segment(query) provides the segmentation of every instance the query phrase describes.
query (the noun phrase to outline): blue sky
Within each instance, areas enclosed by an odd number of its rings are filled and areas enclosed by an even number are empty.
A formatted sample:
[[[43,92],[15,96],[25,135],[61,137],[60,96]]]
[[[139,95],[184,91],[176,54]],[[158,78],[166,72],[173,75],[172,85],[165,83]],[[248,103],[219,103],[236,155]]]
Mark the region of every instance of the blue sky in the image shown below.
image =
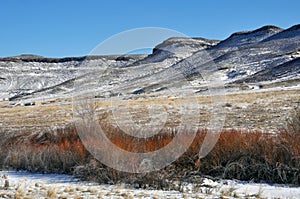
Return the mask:
[[[172,29],[183,33],[191,37],[203,37],[213,39],[224,39],[234,32],[238,31],[255,29],[268,24],[275,25],[284,28],[300,23],[300,0],[283,1],[273,0],[254,0],[250,1],[242,0],[225,0],[221,1],[211,0],[143,0],[108,0],[88,0],[84,1],[70,0],[48,0],[43,1],[39,0],[3,0],[0,4],[0,57],[10,56],[22,54],[35,54],[50,57],[80,56],[88,54],[95,46],[109,37],[120,32],[135,28],[148,27],[160,27]]]

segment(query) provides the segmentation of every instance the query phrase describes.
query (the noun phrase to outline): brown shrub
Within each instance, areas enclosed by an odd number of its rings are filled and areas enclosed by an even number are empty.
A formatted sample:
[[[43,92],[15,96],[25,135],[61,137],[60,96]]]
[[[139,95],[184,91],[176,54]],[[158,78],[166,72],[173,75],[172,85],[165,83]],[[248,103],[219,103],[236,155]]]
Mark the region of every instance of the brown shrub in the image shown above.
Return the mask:
[[[46,172],[65,173],[69,173],[74,166],[83,164],[88,155],[88,153],[79,138],[73,127],[67,127],[63,133],[61,129],[51,132],[47,131],[38,133],[30,133],[26,132],[16,136],[12,136],[4,143],[0,146],[1,150],[1,156],[3,157],[0,162],[2,168],[10,168],[33,171],[34,172]]]
[[[34,171],[68,173],[72,172],[75,167],[74,174],[84,179],[107,183],[124,182],[134,184],[138,184],[139,188],[146,185],[158,188],[164,188],[171,180],[197,182],[201,176],[211,176],[217,178],[224,178],[244,180],[263,181],[278,183],[285,183],[300,184],[300,159],[299,157],[300,145],[299,111],[294,119],[290,121],[288,127],[276,134],[271,134],[260,132],[229,130],[222,132],[218,141],[214,148],[204,159],[198,160],[198,152],[200,148],[207,131],[203,130],[198,131],[194,140],[189,149],[176,161],[162,170],[157,172],[151,172],[147,174],[130,174],[122,172],[109,168],[93,159],[81,142],[74,126],[69,126],[63,129],[59,129],[54,131],[47,131],[36,134],[25,132],[17,136],[10,136],[1,142],[0,165],[5,168],[10,167],[16,169],[23,169]],[[148,138],[142,139],[130,136],[126,134],[119,129],[109,125],[101,127],[106,129],[107,137],[117,146],[131,152],[145,152],[154,151],[167,145],[173,138],[176,134],[176,130],[167,128],[160,131],[158,135]],[[182,141],[185,142],[184,136]]]
[[[299,144],[300,132],[292,135],[286,131],[281,132],[278,134],[271,134],[260,132],[247,132],[231,130],[222,132],[219,140],[213,150],[204,158],[199,163],[198,158],[198,153],[206,133],[206,131],[198,131],[197,135],[190,147],[180,158],[171,165],[158,172],[152,172],[140,178],[136,175],[132,174],[126,174],[108,168],[94,160],[92,165],[88,164],[76,170],[76,174],[86,179],[92,176],[93,179],[102,182],[113,182],[120,181],[131,182],[148,181],[154,182],[155,175],[158,184],[166,184],[165,181],[178,180],[190,181],[197,176],[209,175],[218,178],[224,178],[244,180],[263,181],[281,183],[288,183],[299,184],[299,157],[297,154],[299,150]],[[115,144],[124,149],[129,151],[140,152],[150,151],[159,148],[158,146],[163,146],[171,140],[174,135],[167,132],[161,133],[159,137],[147,140],[143,140],[143,144],[135,145],[141,141],[122,137],[123,132],[114,128],[111,138]],[[98,168],[99,174],[92,172],[92,175],[87,175],[86,168],[89,172],[98,170],[94,168]]]

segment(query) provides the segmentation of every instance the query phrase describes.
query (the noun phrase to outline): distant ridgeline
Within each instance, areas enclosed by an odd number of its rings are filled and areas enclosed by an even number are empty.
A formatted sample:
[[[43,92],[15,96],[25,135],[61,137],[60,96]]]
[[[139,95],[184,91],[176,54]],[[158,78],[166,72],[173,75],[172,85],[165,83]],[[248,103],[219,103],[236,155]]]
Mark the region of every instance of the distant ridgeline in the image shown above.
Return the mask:
[[[134,96],[147,94],[160,95],[166,95],[186,92],[197,94],[208,92],[206,78],[201,75],[209,70],[209,76],[223,81],[226,88],[251,89],[260,89],[268,86],[273,82],[291,82],[299,80],[300,68],[300,25],[296,25],[290,28],[284,29],[273,26],[265,26],[255,30],[234,33],[226,39],[222,41],[199,38],[170,38],[154,47],[152,55],[124,55],[68,57],[64,58],[48,58],[28,54],[12,57],[0,58],[0,93],[7,93],[9,97],[1,100],[14,101],[28,99],[37,101],[32,99],[44,97],[48,99],[66,97],[70,97],[72,92],[92,92],[99,97],[108,97],[117,96],[127,99]],[[80,82],[80,87],[74,87],[74,80]]]

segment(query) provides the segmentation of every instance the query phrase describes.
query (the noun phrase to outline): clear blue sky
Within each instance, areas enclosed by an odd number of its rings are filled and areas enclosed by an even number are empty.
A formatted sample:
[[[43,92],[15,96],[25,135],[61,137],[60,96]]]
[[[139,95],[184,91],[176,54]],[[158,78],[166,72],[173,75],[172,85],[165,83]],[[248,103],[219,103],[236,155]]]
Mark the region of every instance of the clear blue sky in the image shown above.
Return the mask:
[[[86,55],[100,42],[117,33],[130,29],[144,27],[160,27],[173,29],[192,37],[203,37],[213,39],[224,39],[234,32],[238,31],[255,29],[268,24],[279,26],[283,28],[287,28],[293,25],[300,23],[300,0],[250,0],[225,0],[221,1],[211,0],[129,0],[88,0],[84,1],[70,0],[71,1],[63,0],[2,0],[0,4],[0,19],[1,23],[0,36],[0,57],[10,56],[22,54],[36,54],[49,57],[58,57]]]

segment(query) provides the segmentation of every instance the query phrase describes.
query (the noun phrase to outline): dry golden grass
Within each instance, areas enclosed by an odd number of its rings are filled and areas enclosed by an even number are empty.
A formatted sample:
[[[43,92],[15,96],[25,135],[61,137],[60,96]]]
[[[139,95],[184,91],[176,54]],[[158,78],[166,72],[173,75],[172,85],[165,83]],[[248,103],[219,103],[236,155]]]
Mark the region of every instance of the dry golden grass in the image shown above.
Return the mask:
[[[299,89],[293,89],[295,90],[256,92],[251,93],[227,94],[226,97],[228,107],[226,107],[226,119],[225,128],[248,128],[266,130],[276,130],[277,126],[282,124],[283,116],[288,118],[288,114],[300,101]],[[0,113],[1,123],[3,128],[24,128],[41,130],[46,127],[51,127],[55,126],[62,127],[72,122],[73,118],[72,109],[72,105],[62,105],[58,103],[56,104],[48,104],[40,106],[26,107],[22,107],[0,108]],[[147,106],[156,105],[163,105],[170,114],[170,120],[178,118],[178,116],[174,115],[176,106],[176,104],[180,103],[185,100],[193,102],[197,100],[199,104],[204,106],[201,110],[201,116],[204,123],[207,123],[210,114],[209,109],[211,106],[211,98],[207,96],[197,96],[196,98],[178,99],[170,97],[154,98],[147,98],[147,95],[145,99],[123,100],[105,100],[97,99],[97,106],[101,108],[97,113],[100,114],[109,114],[112,107],[135,106],[137,105],[141,107],[141,112],[132,112],[133,117],[140,117],[140,115],[143,110],[147,110]],[[203,128],[205,124],[200,126]]]
[[[49,187],[47,191],[47,196],[49,199],[53,199],[57,198],[57,187],[53,186],[51,187]]]

